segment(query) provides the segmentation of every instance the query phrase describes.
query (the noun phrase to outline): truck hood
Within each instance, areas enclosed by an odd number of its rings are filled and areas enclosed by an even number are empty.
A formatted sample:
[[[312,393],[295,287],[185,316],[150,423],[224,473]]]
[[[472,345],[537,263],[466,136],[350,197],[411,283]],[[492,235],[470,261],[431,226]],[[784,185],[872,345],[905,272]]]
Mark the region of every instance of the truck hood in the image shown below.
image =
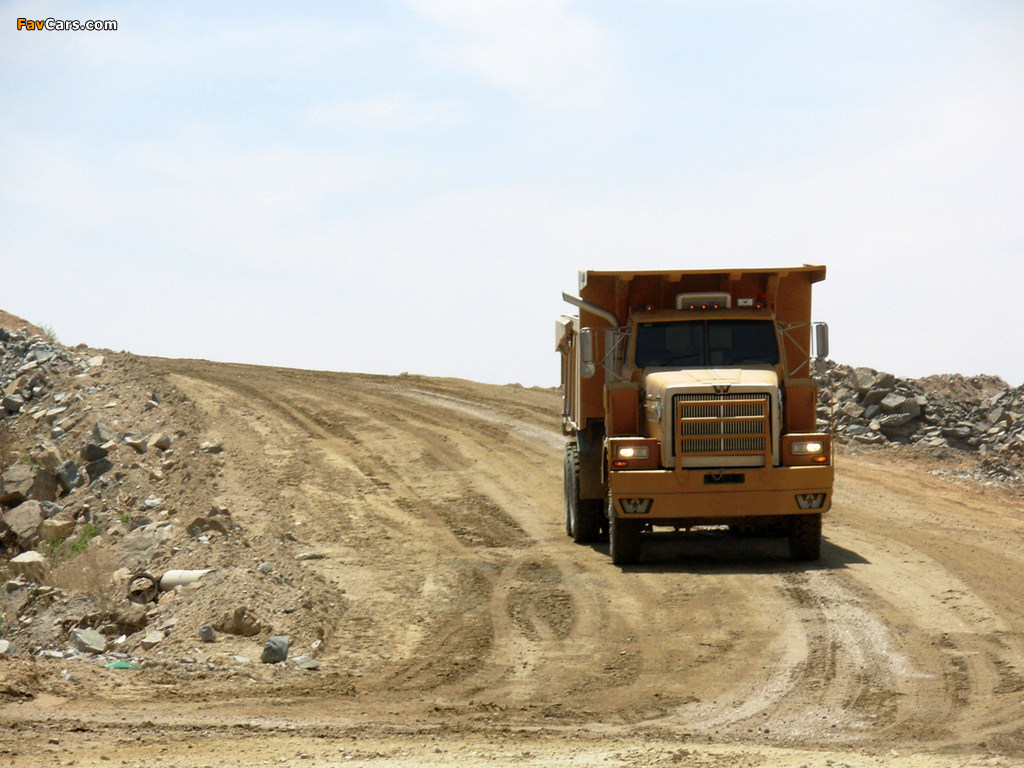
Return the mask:
[[[770,410],[773,465],[779,462],[778,446],[781,427],[781,409],[778,374],[771,365],[758,366],[703,369],[647,369],[644,381],[645,396],[644,416],[651,434],[661,439],[661,466],[667,468],[674,466],[674,444],[673,401],[676,396],[686,395],[709,396],[709,401],[732,395],[766,394],[770,400]],[[683,468],[764,466],[764,454],[739,455],[723,447],[723,452],[682,458]],[[726,433],[715,433],[710,439],[721,439]]]
[[[767,365],[761,366],[702,369],[647,369],[644,381],[644,387],[648,399],[662,399],[666,390],[684,388],[688,391],[715,391],[716,387],[728,386],[730,391],[736,392],[751,391],[768,391],[778,387],[778,377],[773,367]]]

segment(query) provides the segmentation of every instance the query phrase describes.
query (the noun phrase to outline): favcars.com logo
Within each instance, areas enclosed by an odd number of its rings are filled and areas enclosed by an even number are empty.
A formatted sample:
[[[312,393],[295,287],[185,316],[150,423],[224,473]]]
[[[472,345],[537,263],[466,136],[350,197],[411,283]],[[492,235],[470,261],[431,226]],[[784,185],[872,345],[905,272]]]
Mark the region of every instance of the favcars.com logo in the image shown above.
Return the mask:
[[[34,20],[23,18],[17,18],[17,30],[38,31],[117,31],[117,20],[97,20],[93,21],[67,20],[48,18],[41,20]]]

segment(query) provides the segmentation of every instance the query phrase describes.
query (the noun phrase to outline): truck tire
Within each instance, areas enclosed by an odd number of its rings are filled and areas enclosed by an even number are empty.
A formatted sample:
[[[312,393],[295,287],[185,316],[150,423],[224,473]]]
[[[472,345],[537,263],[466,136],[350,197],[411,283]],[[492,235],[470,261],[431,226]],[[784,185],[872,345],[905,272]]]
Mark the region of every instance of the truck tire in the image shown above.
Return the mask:
[[[822,516],[818,514],[793,515],[790,520],[789,544],[790,558],[795,561],[813,561],[819,559],[821,550]]]
[[[578,459],[574,443],[566,443],[564,462],[564,492],[565,522],[566,536],[573,537],[573,527],[572,518],[574,513],[573,508],[574,500],[578,498],[578,478],[574,474],[573,465]]]
[[[602,519],[600,500],[580,499],[579,454],[575,443],[568,443],[566,447],[565,462],[565,487],[566,533],[577,543],[591,543],[600,539]]]
[[[618,516],[612,507],[610,497],[608,503],[610,550],[611,562],[616,565],[631,565],[637,563],[641,554],[641,533],[642,523],[637,520],[624,519]]]

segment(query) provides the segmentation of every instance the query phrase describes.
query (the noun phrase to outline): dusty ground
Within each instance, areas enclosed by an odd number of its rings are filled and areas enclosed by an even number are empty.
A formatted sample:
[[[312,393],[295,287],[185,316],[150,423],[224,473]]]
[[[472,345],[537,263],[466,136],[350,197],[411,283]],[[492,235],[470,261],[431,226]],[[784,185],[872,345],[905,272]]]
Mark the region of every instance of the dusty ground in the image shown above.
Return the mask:
[[[223,441],[225,459],[204,492],[225,505],[248,536],[243,555],[253,563],[291,561],[304,548],[324,557],[300,563],[321,593],[306,595],[308,613],[289,613],[289,631],[304,645],[321,638],[318,673],[256,665],[233,667],[219,661],[253,649],[225,636],[207,648],[181,647],[205,673],[175,674],[167,668],[116,672],[81,662],[14,657],[1,662],[0,765],[25,766],[453,765],[936,766],[1024,765],[1024,498],[1010,490],[953,480],[955,466],[894,451],[867,451],[840,456],[835,505],[826,519],[823,559],[811,568],[789,563],[784,540],[730,537],[717,533],[664,537],[646,547],[640,566],[621,569],[610,565],[606,545],[574,546],[564,535],[558,398],[555,392],[408,376],[395,378],[150,359],[150,364],[199,406],[205,434]]]

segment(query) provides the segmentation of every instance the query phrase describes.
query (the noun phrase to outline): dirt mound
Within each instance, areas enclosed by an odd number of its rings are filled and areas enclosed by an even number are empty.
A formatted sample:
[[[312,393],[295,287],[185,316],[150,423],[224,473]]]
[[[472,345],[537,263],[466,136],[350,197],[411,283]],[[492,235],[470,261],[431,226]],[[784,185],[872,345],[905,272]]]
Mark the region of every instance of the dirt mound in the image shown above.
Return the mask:
[[[0,309],[0,328],[13,331],[22,330],[27,330],[31,335],[43,337],[47,335],[45,331],[23,319]]]

